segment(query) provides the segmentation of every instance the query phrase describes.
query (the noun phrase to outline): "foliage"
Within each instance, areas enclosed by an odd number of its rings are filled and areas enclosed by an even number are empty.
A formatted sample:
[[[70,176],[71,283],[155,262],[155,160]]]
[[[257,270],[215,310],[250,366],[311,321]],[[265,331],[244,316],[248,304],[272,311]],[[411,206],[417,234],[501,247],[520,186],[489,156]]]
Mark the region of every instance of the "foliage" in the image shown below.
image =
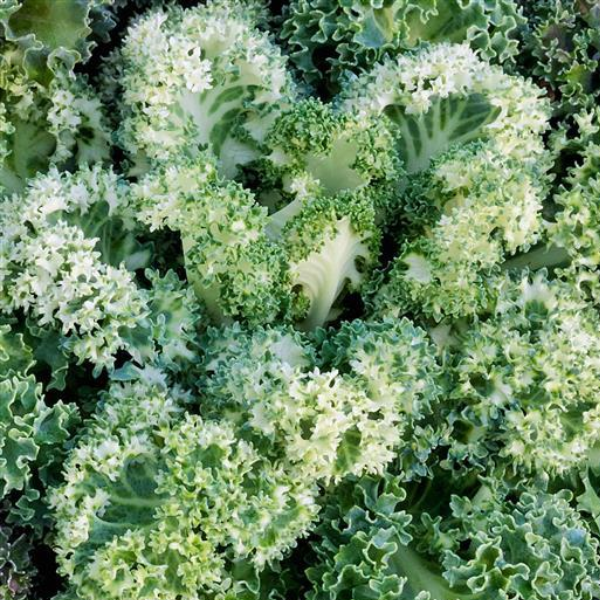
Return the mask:
[[[0,0],[0,600],[600,600],[600,110],[600,5],[594,0],[292,0],[280,6],[260,0]]]

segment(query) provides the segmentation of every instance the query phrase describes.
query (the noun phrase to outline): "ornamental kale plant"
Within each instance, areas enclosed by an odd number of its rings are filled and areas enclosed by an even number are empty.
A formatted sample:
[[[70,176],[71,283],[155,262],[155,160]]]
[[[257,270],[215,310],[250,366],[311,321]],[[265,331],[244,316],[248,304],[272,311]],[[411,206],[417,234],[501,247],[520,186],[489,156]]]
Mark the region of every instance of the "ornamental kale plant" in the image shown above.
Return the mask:
[[[595,0],[157,0],[0,0],[0,600],[600,600],[600,4]]]

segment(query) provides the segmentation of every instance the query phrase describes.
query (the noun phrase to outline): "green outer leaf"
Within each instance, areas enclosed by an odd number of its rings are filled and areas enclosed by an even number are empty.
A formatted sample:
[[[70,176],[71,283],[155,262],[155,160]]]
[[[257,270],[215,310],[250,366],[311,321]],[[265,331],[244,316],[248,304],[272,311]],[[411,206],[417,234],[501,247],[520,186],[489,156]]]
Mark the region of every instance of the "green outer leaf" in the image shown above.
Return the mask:
[[[500,62],[511,62],[517,52],[516,29],[525,22],[514,0],[341,0],[293,0],[288,8],[280,35],[290,48],[291,58],[308,82],[316,85],[325,80],[332,92],[342,86],[346,71],[357,73],[368,68],[384,57],[394,56],[423,43],[451,42],[456,43],[467,42],[485,58]]]
[[[46,84],[53,78],[53,74],[58,65],[72,72],[76,64],[87,61],[95,44],[92,38],[92,34],[99,38],[105,37],[108,30],[116,25],[106,5],[108,0],[4,0],[0,5],[0,25],[6,40],[14,44],[21,52],[21,63],[29,76],[41,83]]]

